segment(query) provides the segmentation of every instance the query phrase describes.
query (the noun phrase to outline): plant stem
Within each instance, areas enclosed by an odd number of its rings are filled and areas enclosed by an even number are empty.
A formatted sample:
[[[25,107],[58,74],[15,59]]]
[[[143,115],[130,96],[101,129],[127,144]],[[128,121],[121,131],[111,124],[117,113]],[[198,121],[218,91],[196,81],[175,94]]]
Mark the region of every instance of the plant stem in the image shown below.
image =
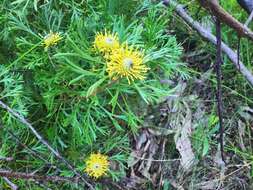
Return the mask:
[[[225,162],[224,153],[224,147],[223,136],[224,132],[223,123],[223,114],[222,95],[222,90],[221,86],[222,80],[221,66],[222,62],[222,58],[221,39],[221,23],[219,19],[220,18],[216,18],[216,31],[217,43],[216,62],[216,68],[217,86],[217,100],[219,123],[220,127],[219,129],[220,137],[219,139],[220,143],[221,157],[224,162]]]
[[[65,164],[66,164],[66,166],[82,180],[90,189],[94,190],[94,189],[91,183],[88,182],[84,177],[84,176],[77,171],[76,170],[60,153],[51,146],[49,144],[35,129],[24,117],[12,109],[7,105],[1,101],[0,102],[0,107],[2,107],[4,109],[14,117],[16,118],[22,123],[28,127],[41,143],[45,145],[55,156]]]

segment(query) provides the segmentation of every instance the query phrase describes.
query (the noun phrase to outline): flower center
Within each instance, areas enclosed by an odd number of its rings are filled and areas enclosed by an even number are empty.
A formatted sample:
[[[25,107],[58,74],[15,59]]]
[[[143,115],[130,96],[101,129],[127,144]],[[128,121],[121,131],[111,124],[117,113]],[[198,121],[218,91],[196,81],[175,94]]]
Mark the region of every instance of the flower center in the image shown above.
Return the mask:
[[[108,45],[112,45],[113,43],[113,39],[111,38],[106,38],[105,41]]]
[[[100,164],[97,163],[93,165],[94,170],[95,169],[99,169],[100,168]]]
[[[125,58],[123,61],[123,66],[128,70],[132,68],[133,64],[133,60],[130,58]]]

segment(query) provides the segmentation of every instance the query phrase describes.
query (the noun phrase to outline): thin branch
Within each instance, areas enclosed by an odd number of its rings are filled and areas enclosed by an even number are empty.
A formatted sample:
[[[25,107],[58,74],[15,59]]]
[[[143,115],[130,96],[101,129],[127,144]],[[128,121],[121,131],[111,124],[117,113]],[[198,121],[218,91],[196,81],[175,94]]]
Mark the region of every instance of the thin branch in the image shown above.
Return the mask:
[[[215,45],[216,45],[216,38],[213,34],[208,31],[203,27],[202,27],[200,23],[196,21],[184,10],[183,6],[179,4],[174,0],[170,0],[169,5],[175,8],[175,10],[178,16],[182,18],[190,27],[199,33],[202,37]],[[247,79],[249,83],[253,86],[253,75],[241,61],[238,64],[238,57],[236,53],[226,44],[223,41],[221,45],[222,50],[228,57],[242,75]]]
[[[42,183],[44,182],[34,180],[34,183],[39,186],[45,190],[53,190],[46,185]]]
[[[99,88],[98,88],[91,93],[90,95],[86,96],[85,95],[85,99],[88,99],[92,97],[97,95],[98,94],[102,92],[107,88],[110,87],[119,81],[119,79],[115,79],[117,80],[111,80],[110,82]]]
[[[27,146],[28,145],[23,144],[19,138],[20,137],[18,137],[11,131],[5,127],[5,129],[0,123],[0,128],[4,128],[6,132],[19,144],[25,149],[29,151],[33,156],[45,162],[46,165],[49,166],[57,171],[61,172],[61,170],[54,165],[49,162],[45,159],[38,153]],[[1,156],[0,159],[1,161]]]
[[[226,24],[230,27],[234,29],[240,36],[245,37],[253,41],[253,33],[249,28],[238,21],[221,7],[218,2],[217,0],[199,0],[200,4],[215,16],[222,22]]]
[[[14,160],[14,158],[12,157],[1,157],[0,155],[0,161],[4,161],[9,162]]]
[[[17,172],[3,169],[0,169],[0,176],[3,177],[19,179],[30,180],[41,181],[48,182],[50,181],[55,183],[60,182],[67,182],[75,184],[79,184],[83,183],[83,180],[78,177],[71,177],[53,176],[43,175],[39,175],[32,173]],[[120,190],[124,190],[126,189],[123,184],[119,184],[115,183],[110,179],[105,178],[97,181],[99,183],[101,183],[105,185],[110,185],[114,187],[115,189]]]
[[[3,177],[11,178],[22,179],[27,179],[25,180],[31,179],[41,181],[45,181],[60,182],[64,182],[79,183],[83,181],[78,177],[71,177],[53,176],[39,175],[31,173],[15,172],[13,171],[0,169],[0,176]]]
[[[10,189],[14,190],[18,190],[18,186],[12,182],[6,177],[3,177],[4,181],[10,186]]]
[[[91,183],[86,180],[83,175],[82,175],[77,171],[75,169],[60,153],[49,145],[48,143],[35,129],[24,117],[12,109],[7,105],[0,100],[0,107],[1,107],[11,114],[12,116],[16,118],[22,123],[28,127],[41,143],[45,145],[56,157],[64,163],[65,163],[67,167],[77,175],[90,189],[94,190],[94,189]]]
[[[222,96],[222,87],[221,89],[222,75],[221,67],[222,61],[222,55],[221,44],[222,40],[221,33],[221,23],[219,19],[220,18],[216,18],[216,31],[217,41],[216,64],[216,69],[217,87],[217,106],[219,121],[219,131],[220,135],[219,139],[220,143],[221,157],[224,163],[225,162],[224,153],[223,132],[224,134],[223,121],[223,115]]]
[[[253,18],[253,10],[250,15],[244,25],[245,26],[247,27],[252,20]]]
[[[240,70],[240,63],[239,65],[240,59],[240,46],[241,42],[241,38],[238,34],[237,38],[238,36],[237,47],[237,64],[239,68],[239,72]]]

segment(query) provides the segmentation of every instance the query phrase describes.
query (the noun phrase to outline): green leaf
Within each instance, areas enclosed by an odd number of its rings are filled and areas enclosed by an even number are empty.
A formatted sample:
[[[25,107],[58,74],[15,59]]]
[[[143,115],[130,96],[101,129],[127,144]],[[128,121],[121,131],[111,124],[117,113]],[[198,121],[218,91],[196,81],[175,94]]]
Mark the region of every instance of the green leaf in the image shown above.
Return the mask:
[[[169,190],[171,186],[170,187],[170,182],[166,179],[165,178],[163,186],[163,190]]]
[[[219,119],[216,115],[212,115],[209,117],[208,124],[209,126],[213,126],[217,124],[219,120]]]
[[[38,0],[34,0],[34,7],[35,11],[38,11]]]
[[[108,103],[112,105],[112,111],[113,113],[115,109],[115,105],[116,106],[118,101],[119,91],[117,90],[115,94],[112,98],[110,102]]]
[[[123,130],[122,128],[116,120],[112,118],[113,119],[111,119],[115,128],[120,131],[124,131]]]
[[[69,82],[69,85],[73,84],[78,81],[82,79],[82,78],[86,76],[83,74],[79,76]]]
[[[79,66],[75,64],[67,58],[65,57],[62,58],[67,62],[64,63],[68,66],[69,66],[70,69],[75,72],[81,74],[85,76],[97,76],[98,74],[85,70]]]
[[[88,97],[95,93],[95,92],[101,84],[105,81],[107,77],[105,77],[101,79],[96,82],[91,86],[90,86],[88,90],[87,89],[86,97]]]
[[[137,87],[139,86],[134,83],[134,86],[141,97],[148,105],[149,103],[149,102],[145,93],[145,92],[142,91],[141,88]]]
[[[91,56],[90,54],[85,52],[85,50],[80,49],[74,41],[68,36],[67,37],[68,42],[70,42],[70,44],[77,54],[74,54],[88,61],[95,62],[99,62],[99,60],[95,57]],[[70,55],[72,54],[73,55],[72,53],[66,53]]]
[[[208,138],[205,138],[203,143],[203,147],[202,156],[204,156],[208,153],[209,147],[209,143]]]

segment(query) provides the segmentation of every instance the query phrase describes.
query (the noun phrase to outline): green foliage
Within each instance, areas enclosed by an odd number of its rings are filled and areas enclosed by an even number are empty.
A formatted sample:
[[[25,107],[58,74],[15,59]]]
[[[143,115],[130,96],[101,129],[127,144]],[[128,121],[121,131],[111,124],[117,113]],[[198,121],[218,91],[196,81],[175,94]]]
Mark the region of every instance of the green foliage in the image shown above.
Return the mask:
[[[192,136],[193,146],[193,147],[200,158],[207,155],[211,145],[212,139],[212,138],[218,131],[219,130],[218,117],[213,114],[211,114],[208,118],[208,119],[209,120],[200,122],[196,127],[196,128]]]
[[[64,0],[57,1],[17,0],[12,2],[4,1],[0,2],[1,10],[0,23],[5,27],[0,34],[1,48],[14,55],[10,58],[6,59],[4,54],[0,72],[1,99],[29,120],[33,125],[49,142],[55,148],[62,152],[66,158],[75,164],[82,173],[84,168],[84,161],[91,152],[100,152],[110,156],[110,160],[118,168],[110,170],[109,175],[116,180],[125,175],[125,164],[130,148],[130,136],[135,135],[141,127],[144,113],[147,106],[159,103],[167,96],[173,92],[173,87],[159,82],[163,79],[172,79],[176,77],[189,78],[184,64],[179,60],[183,50],[174,37],[166,34],[169,13],[160,4],[154,5],[149,1],[120,1],[112,0],[86,1]],[[121,42],[126,42],[144,51],[145,56],[144,60],[146,65],[150,68],[146,79],[142,81],[137,80],[129,84],[125,78],[113,82],[106,71],[106,61],[101,54],[94,51],[93,42],[96,33],[105,30],[117,32]],[[51,170],[46,170],[44,161],[32,156],[27,155],[29,151],[20,147],[4,129],[0,134],[3,140],[0,149],[1,156],[12,156],[18,160],[16,166],[7,166],[5,167],[26,171],[33,171],[33,169],[38,168],[47,173],[54,174]],[[57,163],[52,154],[31,135],[27,129],[7,113],[1,111],[2,123],[9,130],[14,131],[21,141],[53,164]],[[44,36],[51,31],[60,32],[63,38],[56,46],[52,46],[46,52],[43,45]],[[63,166],[60,175],[70,176],[74,175]],[[18,181],[21,187],[27,186],[24,182]],[[36,189],[34,183],[28,188]],[[27,157],[24,162],[20,155]],[[63,185],[63,189],[71,187]]]

